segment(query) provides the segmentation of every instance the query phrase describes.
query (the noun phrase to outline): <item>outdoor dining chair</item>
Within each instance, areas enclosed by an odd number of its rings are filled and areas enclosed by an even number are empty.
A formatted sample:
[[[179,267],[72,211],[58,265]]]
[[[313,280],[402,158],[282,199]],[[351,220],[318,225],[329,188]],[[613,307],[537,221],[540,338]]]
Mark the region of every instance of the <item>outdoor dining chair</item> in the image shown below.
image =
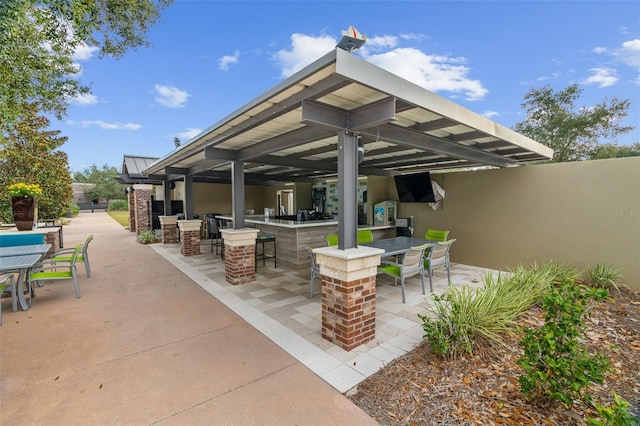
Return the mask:
[[[404,255],[401,263],[396,263],[388,261],[384,262],[382,266],[378,267],[378,272],[386,274],[394,277],[394,286],[396,285],[399,278],[401,282],[402,302],[405,303],[405,280],[414,276],[420,275],[422,287],[422,294],[425,294],[424,274],[423,267],[424,269],[423,259],[426,248],[429,246],[429,242],[419,246],[411,247]]]
[[[367,243],[369,242],[373,242],[373,234],[371,230],[369,229],[361,229],[357,231],[357,244]]]
[[[73,280],[76,296],[78,299],[80,296],[80,292],[79,281],[77,275],[76,263],[84,245],[80,244],[74,250],[68,264],[65,264],[63,268],[52,260],[54,259],[48,259],[41,262],[34,267],[28,278],[28,290],[30,295],[32,295],[32,283],[36,282],[40,288],[42,285],[42,281],[57,280]]]
[[[94,239],[93,235],[89,235],[82,246],[81,250],[77,257],[76,262],[84,262],[87,278],[89,278],[91,273],[90,263],[89,262],[88,249],[89,243]],[[64,262],[69,263],[71,260],[75,248],[69,248],[56,251],[51,255],[51,259],[52,263]]]
[[[11,291],[12,299],[12,305],[13,311],[17,311],[17,302],[16,289],[15,282],[13,274],[8,274],[0,277],[0,294],[2,294],[7,285],[7,281],[10,287]],[[2,314],[1,303],[0,306],[0,327],[2,324]]]
[[[17,293],[17,288],[15,278],[13,274],[9,273],[0,277],[0,285],[2,285],[2,290],[0,290],[0,295],[5,292],[10,292],[12,301],[12,311],[15,312],[17,311],[17,300],[18,302]]]
[[[325,237],[328,246],[337,246],[339,242],[338,235],[334,234],[330,235],[326,235]]]
[[[434,246],[430,250],[425,256],[424,261],[424,270],[429,276],[430,291],[433,292],[433,270],[445,267],[447,271],[448,281],[450,283],[450,266],[449,253],[451,246],[457,239],[452,239],[445,242],[439,242]]]
[[[218,226],[218,220],[213,216],[209,216],[211,217],[207,217],[207,226],[208,236],[211,241],[211,253],[213,253],[213,249],[215,245],[216,251],[216,256],[218,253],[218,249],[222,244],[221,238],[221,234],[220,230]]]
[[[438,241],[441,242],[445,242],[447,239],[449,232],[448,230],[427,229],[425,233],[425,239],[430,240]]]
[[[313,252],[313,248],[306,246],[305,247],[311,258],[311,263],[310,290],[309,297],[313,299],[314,293],[314,278],[320,278],[319,268],[318,267],[315,254]]]

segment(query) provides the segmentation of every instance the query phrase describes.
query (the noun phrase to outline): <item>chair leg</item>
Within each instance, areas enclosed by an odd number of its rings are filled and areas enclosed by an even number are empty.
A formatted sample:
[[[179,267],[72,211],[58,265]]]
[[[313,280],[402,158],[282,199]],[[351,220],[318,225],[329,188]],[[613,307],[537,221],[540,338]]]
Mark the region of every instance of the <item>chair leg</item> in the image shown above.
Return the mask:
[[[313,272],[310,279],[310,293],[309,297],[312,298],[313,298],[314,292],[314,277]]]
[[[426,294],[425,285],[424,277],[424,273],[420,273],[421,281],[422,290],[422,294],[424,295]]]
[[[404,282],[404,278],[405,277],[401,278],[401,287],[402,299],[402,303],[405,303],[405,289]]]
[[[451,282],[450,275],[450,266],[449,262],[447,262],[446,266],[447,272],[448,280],[449,284]]]
[[[83,253],[85,254],[83,255],[86,273],[87,278],[89,278],[91,273],[91,270],[89,262],[88,254],[87,253]]]
[[[77,276],[75,272],[74,271],[73,276],[74,285],[75,289],[76,297],[79,298],[81,297],[80,292],[79,282]]]
[[[13,278],[14,277],[10,278],[11,290],[12,306],[12,310],[13,312],[17,312],[17,298],[17,283],[13,282]]]
[[[429,276],[430,292],[433,293],[433,282],[432,277],[433,273],[431,268],[429,268]]]

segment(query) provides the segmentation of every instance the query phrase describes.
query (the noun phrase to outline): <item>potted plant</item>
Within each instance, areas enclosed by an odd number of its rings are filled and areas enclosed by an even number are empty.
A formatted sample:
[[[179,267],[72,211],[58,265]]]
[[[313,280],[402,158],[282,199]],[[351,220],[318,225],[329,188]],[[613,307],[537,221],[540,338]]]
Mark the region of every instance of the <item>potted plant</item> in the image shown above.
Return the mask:
[[[13,213],[14,224],[19,231],[32,230],[37,219],[37,198],[42,192],[41,187],[36,184],[29,184],[20,182],[8,186],[8,191],[11,198]]]

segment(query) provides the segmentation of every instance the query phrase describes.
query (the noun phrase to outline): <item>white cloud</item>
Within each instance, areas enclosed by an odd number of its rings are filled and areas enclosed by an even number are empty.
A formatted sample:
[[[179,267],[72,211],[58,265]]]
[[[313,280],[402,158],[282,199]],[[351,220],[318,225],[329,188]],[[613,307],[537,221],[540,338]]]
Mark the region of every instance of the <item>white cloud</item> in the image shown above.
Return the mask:
[[[227,71],[230,64],[235,64],[238,62],[239,56],[239,51],[236,51],[234,55],[233,56],[227,55],[224,56],[220,59],[218,68],[223,71]]]
[[[616,59],[620,62],[626,65],[633,67],[640,67],[640,39],[635,39],[622,43],[621,47],[615,50],[613,54]]]
[[[599,54],[606,53],[607,49],[604,47],[597,47],[593,49],[593,51],[594,53]]]
[[[413,48],[399,48],[388,52],[376,55],[370,55],[365,59],[426,89],[433,91],[446,91],[456,93],[463,93],[466,99],[471,101],[483,98],[489,92],[479,80],[473,80],[468,77],[470,69],[463,64],[467,61],[463,58],[455,58],[443,55],[430,55]]]
[[[84,60],[89,60],[98,49],[97,47],[93,46],[89,46],[83,43],[78,46],[75,50],[73,55],[73,59],[81,61]]]
[[[474,80],[468,77],[470,70],[465,64],[465,58],[453,57],[445,55],[429,55],[414,48],[405,48],[397,47],[400,40],[404,40],[422,37],[417,35],[404,35],[399,37],[393,36],[378,36],[367,38],[365,45],[357,52],[366,60],[379,66],[422,87],[432,91],[446,91],[463,94],[467,100],[477,100],[484,97],[488,91],[479,80]],[[288,77],[335,48],[337,42],[333,37],[327,36],[317,37],[296,33],[291,36],[291,50],[280,50],[274,57],[282,70],[282,76]],[[371,54],[372,50],[382,52],[377,54]]]
[[[483,116],[490,119],[494,117],[500,116],[501,115],[497,112],[495,111],[486,111],[482,113],[482,117]]]
[[[609,68],[593,68],[588,70],[593,74],[581,82],[584,84],[597,84],[601,88],[605,87],[609,87],[615,84],[619,79],[616,74],[616,70]]]
[[[88,94],[82,94],[70,99],[70,102],[75,105],[82,106],[89,105],[93,105],[98,103],[98,100],[96,96],[90,93],[86,93]]]
[[[281,70],[281,75],[286,78],[290,76],[334,49],[337,42],[333,37],[325,35],[317,37],[309,36],[304,34],[294,33],[291,37],[291,50],[280,50],[273,56]]]
[[[177,137],[182,141],[188,141],[202,132],[202,130],[198,128],[189,128],[184,131],[177,133]]]
[[[139,124],[129,123],[123,123],[115,122],[109,123],[102,120],[83,120],[78,123],[74,121],[67,121],[67,124],[75,125],[79,125],[81,127],[86,128],[94,126],[104,130],[137,130],[143,127]]]
[[[155,84],[155,89],[156,93],[158,96],[154,99],[159,103],[164,106],[171,108],[179,108],[184,107],[184,105],[190,96],[191,95],[187,92],[174,87]]]

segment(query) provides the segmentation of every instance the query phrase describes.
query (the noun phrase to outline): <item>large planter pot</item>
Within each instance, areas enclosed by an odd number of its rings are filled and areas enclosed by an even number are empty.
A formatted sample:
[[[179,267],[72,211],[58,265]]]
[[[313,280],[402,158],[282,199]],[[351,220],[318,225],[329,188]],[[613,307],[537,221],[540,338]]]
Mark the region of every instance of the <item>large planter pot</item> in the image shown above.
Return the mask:
[[[37,218],[37,199],[32,196],[15,196],[11,198],[12,204],[14,224],[19,231],[31,230],[34,228]]]

